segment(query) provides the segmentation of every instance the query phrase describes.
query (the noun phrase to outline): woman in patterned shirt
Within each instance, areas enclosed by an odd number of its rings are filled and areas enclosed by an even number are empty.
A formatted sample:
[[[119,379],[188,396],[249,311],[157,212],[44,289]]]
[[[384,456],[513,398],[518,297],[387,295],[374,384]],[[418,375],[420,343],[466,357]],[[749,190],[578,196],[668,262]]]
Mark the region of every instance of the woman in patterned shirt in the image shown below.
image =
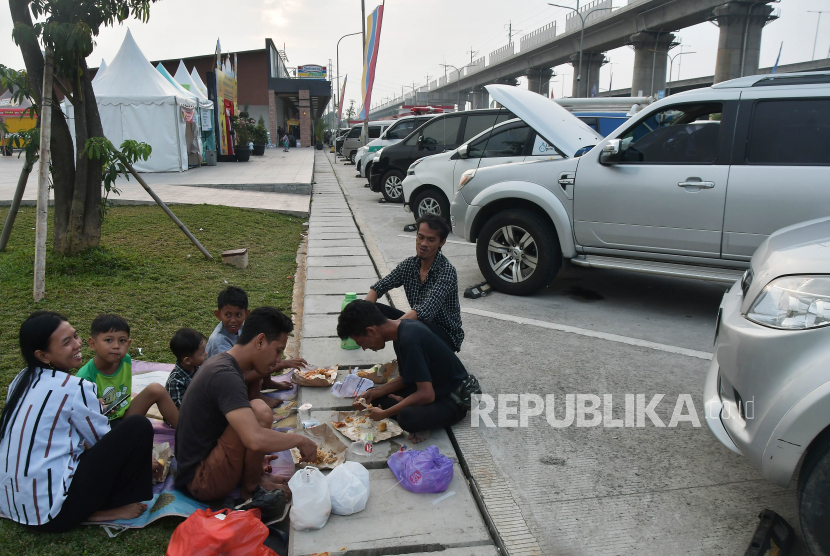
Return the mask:
[[[62,315],[50,312],[36,312],[24,321],[20,329],[20,347],[27,366],[11,383],[0,423],[0,459],[0,513],[16,522],[47,531],[61,532],[85,522],[135,518],[147,509],[140,501],[152,499],[152,450],[153,428],[145,416],[130,416],[111,432],[107,418],[102,413],[95,384],[74,376],[68,371],[81,366],[81,342],[76,331]]]

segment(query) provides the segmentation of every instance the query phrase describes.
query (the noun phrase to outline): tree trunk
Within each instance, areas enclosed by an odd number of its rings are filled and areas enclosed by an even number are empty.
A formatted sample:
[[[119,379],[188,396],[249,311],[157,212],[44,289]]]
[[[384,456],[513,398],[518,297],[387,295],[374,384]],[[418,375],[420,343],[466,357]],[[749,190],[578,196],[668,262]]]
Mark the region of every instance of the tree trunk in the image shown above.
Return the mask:
[[[100,241],[101,209],[101,163],[82,154],[87,137],[104,136],[87,64],[82,60],[78,76],[73,79],[72,86],[75,98],[75,119],[77,148],[73,148],[73,141],[64,115],[53,91],[47,93],[53,95],[51,148],[52,154],[52,176],[55,205],[54,222],[53,249],[60,253],[75,253],[98,245]],[[35,38],[22,37],[19,45],[29,77],[36,103],[41,104],[44,61],[40,45]],[[14,24],[33,27],[28,0],[8,0]]]

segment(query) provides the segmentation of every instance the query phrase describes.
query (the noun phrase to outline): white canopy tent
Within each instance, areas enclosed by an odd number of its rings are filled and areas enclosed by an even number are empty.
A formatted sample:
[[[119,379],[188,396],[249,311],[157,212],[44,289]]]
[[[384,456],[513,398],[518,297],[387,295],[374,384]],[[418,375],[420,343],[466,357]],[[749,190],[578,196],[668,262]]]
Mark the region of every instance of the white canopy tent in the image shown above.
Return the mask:
[[[96,73],[95,78],[93,78],[93,83],[101,76],[108,66],[103,58],[99,67]]]
[[[194,83],[203,95],[207,98],[207,93],[208,95],[207,89],[200,77],[195,67],[194,67],[190,75]]]
[[[198,106],[195,112],[187,112],[186,121],[186,128],[187,132],[186,139],[188,145],[189,165],[194,166],[200,165],[204,157],[204,148],[202,142],[202,110],[209,111],[213,109],[213,103],[206,99],[202,99],[199,92],[192,92],[187,89],[178,83],[176,79],[171,75],[161,63],[158,63],[156,68],[159,73],[178,90],[179,94],[196,102]]]
[[[186,135],[186,123],[181,108],[194,109],[199,105],[196,100],[184,94],[158,72],[145,57],[128,30],[122,46],[108,67],[93,84],[105,136],[117,147],[127,138],[152,145],[152,153],[148,161],[139,161],[133,166],[140,172],[186,171],[188,167],[188,157]]]
[[[216,147],[213,110],[215,110],[214,102],[208,99],[206,94],[201,91],[204,87],[196,72],[196,77],[197,81],[188,73],[183,60],[180,60],[177,70],[173,78],[176,83],[195,96],[199,103],[199,109],[200,115],[199,122],[201,130],[201,139],[203,143],[202,156],[205,157],[205,150],[215,151]]]

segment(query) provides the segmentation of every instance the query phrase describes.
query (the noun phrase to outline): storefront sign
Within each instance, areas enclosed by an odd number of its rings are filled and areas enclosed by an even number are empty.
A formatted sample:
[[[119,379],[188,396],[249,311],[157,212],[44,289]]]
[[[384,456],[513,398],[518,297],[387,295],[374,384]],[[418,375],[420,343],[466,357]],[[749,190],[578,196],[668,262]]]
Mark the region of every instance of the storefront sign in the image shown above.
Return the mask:
[[[237,80],[228,74],[218,69],[216,70],[217,82],[217,91],[219,99],[229,100],[236,104],[237,100]]]
[[[327,75],[327,69],[325,66],[313,65],[302,65],[297,68],[297,78],[322,79],[326,79]]]

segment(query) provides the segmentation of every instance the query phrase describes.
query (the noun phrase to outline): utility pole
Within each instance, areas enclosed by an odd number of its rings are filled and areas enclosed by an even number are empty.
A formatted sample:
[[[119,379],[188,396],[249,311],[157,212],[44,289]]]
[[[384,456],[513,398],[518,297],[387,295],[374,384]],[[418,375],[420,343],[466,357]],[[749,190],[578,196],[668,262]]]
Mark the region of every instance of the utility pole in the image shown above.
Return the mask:
[[[513,43],[512,42],[512,34],[513,36],[514,32],[512,29],[512,20],[510,20],[510,21],[507,27],[508,27],[508,45]],[[516,30],[515,33],[517,33],[521,32],[521,30]]]
[[[45,268],[47,229],[48,193],[49,166],[51,159],[51,150],[50,146],[53,86],[53,70],[54,64],[52,47],[47,47],[45,53],[45,59],[41,107],[40,112],[40,139],[39,172],[36,219],[36,241],[35,248],[33,298],[37,302],[43,299],[45,295]]]
[[[821,16],[824,13],[830,13],[830,12],[826,11],[814,10],[808,10],[808,13],[818,13],[818,17],[815,37],[814,40],[814,46],[811,60],[815,60],[815,52],[817,43],[817,39],[819,31]]]
[[[474,51],[472,46],[471,45],[471,50],[469,51],[470,55],[470,64],[472,65],[474,61],[474,56],[478,54],[478,51]]]

